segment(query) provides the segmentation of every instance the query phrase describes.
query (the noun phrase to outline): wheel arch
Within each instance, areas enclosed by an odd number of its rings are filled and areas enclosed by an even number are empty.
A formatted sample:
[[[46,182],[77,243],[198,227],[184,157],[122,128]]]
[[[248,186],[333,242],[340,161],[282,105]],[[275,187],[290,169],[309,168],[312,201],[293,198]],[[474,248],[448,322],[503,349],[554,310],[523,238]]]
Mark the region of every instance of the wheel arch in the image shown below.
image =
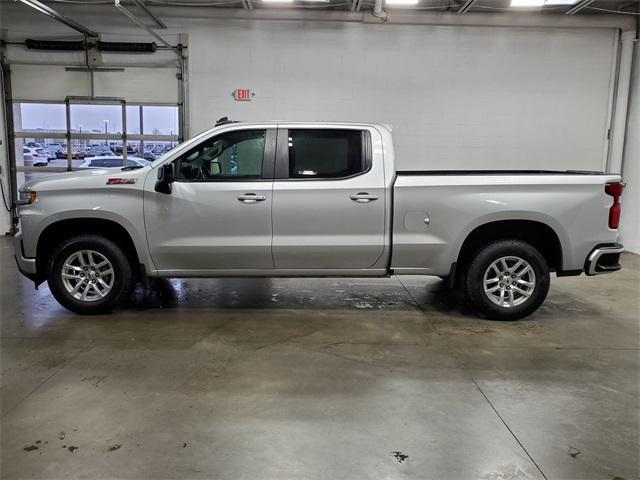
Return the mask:
[[[143,256],[137,247],[131,234],[124,226],[113,220],[102,218],[77,217],[61,219],[51,223],[44,228],[38,238],[36,250],[36,268],[39,279],[46,278],[48,265],[52,254],[55,249],[64,239],[83,234],[93,234],[102,236],[111,240],[123,249],[134,270],[137,270]]]
[[[556,230],[546,223],[537,220],[523,219],[505,219],[487,222],[477,226],[468,233],[461,245],[456,261],[456,283],[458,283],[461,275],[466,270],[476,253],[484,246],[494,241],[505,239],[515,239],[525,241],[537,249],[545,259],[551,271],[562,272],[563,267],[563,252],[561,239]]]

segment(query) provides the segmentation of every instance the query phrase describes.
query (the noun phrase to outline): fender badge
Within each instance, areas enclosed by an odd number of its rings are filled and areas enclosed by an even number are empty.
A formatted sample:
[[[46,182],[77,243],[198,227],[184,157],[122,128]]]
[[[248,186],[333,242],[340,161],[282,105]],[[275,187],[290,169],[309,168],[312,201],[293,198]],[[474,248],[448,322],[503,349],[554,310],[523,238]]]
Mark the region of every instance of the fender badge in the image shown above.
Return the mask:
[[[135,184],[137,180],[136,178],[108,178],[106,182],[107,185],[116,185],[131,184]]]

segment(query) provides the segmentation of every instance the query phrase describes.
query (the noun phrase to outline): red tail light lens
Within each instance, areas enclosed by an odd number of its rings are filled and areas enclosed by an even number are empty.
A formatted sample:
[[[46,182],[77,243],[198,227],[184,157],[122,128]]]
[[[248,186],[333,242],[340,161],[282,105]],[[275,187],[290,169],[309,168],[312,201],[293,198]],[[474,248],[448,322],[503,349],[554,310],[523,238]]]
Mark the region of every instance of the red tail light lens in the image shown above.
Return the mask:
[[[605,193],[613,197],[613,203],[610,208],[609,213],[609,228],[614,229],[619,228],[621,211],[621,204],[620,199],[625,186],[625,184],[621,182],[614,182],[612,183],[607,183],[605,186]]]

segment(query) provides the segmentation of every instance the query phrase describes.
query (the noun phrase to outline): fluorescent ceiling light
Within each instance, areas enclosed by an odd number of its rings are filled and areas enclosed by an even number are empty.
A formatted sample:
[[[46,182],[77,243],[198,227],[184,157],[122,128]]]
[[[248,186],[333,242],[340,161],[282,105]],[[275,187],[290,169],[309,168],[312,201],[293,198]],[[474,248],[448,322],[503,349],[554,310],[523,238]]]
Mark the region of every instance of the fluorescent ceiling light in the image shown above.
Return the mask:
[[[419,0],[386,0],[385,3],[387,5],[415,5],[419,3]]]
[[[580,0],[546,0],[545,5],[572,5],[578,2]]]
[[[544,5],[545,1],[546,0],[511,0],[511,7],[540,7]]]

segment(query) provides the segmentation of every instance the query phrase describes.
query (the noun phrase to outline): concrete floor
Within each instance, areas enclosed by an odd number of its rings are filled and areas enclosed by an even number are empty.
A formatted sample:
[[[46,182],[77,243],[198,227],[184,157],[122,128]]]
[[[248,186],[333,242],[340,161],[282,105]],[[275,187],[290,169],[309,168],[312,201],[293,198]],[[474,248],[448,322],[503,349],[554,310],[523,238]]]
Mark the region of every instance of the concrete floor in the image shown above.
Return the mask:
[[[2,478],[353,479],[606,479],[639,477],[639,322],[640,256],[624,255],[625,270],[611,276],[553,279],[549,299],[537,314],[522,322],[504,323],[478,319],[456,304],[454,295],[441,291],[438,279],[414,277],[379,279],[257,279],[177,280],[163,283],[161,295],[146,296],[138,291],[133,307],[105,317],[80,317],[67,312],[54,301],[45,284],[37,291],[16,272],[9,240],[1,240]]]

